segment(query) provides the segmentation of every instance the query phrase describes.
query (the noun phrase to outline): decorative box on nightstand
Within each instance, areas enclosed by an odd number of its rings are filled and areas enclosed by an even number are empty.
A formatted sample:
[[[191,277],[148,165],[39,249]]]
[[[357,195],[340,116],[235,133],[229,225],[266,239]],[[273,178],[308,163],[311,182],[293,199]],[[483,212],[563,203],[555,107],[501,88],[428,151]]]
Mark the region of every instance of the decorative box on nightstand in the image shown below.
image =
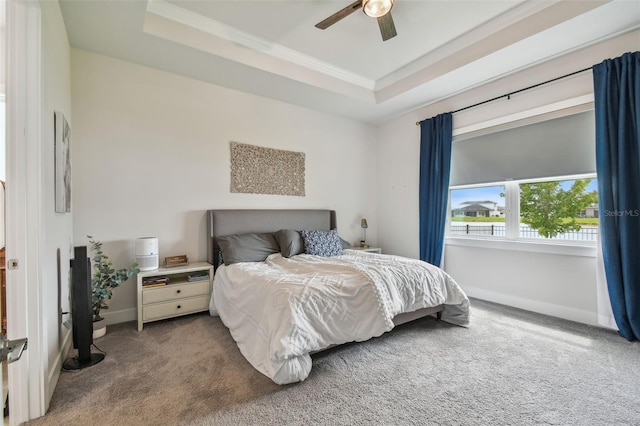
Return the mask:
[[[381,248],[373,247],[359,247],[355,246],[357,247],[352,247],[353,250],[358,250],[373,253],[381,254]]]
[[[184,266],[167,268],[161,268],[151,271],[138,272],[137,277],[137,295],[138,331],[142,331],[144,323],[208,310],[211,295],[213,278],[213,266],[205,261]]]

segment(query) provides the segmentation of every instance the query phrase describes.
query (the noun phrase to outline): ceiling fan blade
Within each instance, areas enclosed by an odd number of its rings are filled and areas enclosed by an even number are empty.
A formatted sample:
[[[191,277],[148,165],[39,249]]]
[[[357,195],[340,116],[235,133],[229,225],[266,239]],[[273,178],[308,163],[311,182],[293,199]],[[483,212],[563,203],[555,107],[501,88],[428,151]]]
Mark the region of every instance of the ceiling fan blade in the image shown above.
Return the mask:
[[[362,0],[357,0],[348,6],[344,8],[315,25],[315,27],[323,30],[334,24],[362,7]]]
[[[383,41],[385,41],[396,36],[397,34],[393,19],[390,12],[385,15],[377,18],[377,19],[382,37]]]

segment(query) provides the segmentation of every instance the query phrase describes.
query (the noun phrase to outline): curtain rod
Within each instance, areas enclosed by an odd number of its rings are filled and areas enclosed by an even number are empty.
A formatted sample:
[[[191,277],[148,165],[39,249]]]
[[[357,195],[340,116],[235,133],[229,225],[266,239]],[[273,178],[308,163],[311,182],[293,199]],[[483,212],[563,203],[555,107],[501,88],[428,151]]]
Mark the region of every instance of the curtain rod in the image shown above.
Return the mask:
[[[478,106],[506,97],[508,100],[513,95],[518,93],[538,87],[552,82],[572,76],[592,69],[592,67],[588,67],[577,71],[572,72],[568,74],[558,77],[515,91],[480,102],[452,111],[452,114],[456,113]],[[419,126],[425,119],[416,122],[416,126]]]

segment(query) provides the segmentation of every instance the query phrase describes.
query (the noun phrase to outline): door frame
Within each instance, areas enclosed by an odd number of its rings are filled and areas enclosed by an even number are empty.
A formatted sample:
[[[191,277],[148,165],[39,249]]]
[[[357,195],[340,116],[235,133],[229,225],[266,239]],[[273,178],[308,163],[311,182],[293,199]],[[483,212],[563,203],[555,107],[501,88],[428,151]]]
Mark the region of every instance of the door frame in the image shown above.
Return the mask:
[[[6,199],[6,227],[7,259],[18,259],[18,269],[7,269],[7,335],[9,339],[28,337],[28,347],[20,360],[8,365],[8,377],[10,425],[18,424],[45,415],[45,387],[44,382],[47,358],[43,354],[44,340],[42,313],[41,277],[39,257],[39,247],[41,227],[41,187],[42,183],[41,158],[42,154],[41,133],[42,88],[41,83],[41,14],[40,5],[37,1],[23,0],[7,0],[7,33],[6,133],[7,184]]]

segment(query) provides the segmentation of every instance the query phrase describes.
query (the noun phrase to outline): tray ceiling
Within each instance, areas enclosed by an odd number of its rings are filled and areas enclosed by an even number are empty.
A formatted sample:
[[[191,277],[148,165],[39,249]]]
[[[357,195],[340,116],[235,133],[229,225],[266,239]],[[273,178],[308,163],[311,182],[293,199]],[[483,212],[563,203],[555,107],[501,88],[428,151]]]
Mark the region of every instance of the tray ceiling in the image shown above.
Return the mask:
[[[383,43],[375,20],[358,11],[325,30],[314,28],[316,23],[346,6],[351,1],[317,0],[244,1],[136,0],[123,1],[101,0],[61,0],[61,7],[71,46],[231,88],[367,122],[377,122],[420,107],[484,83],[639,27],[640,19],[640,2],[625,0],[603,1],[442,0],[434,1],[396,0],[392,15],[399,35]]]

